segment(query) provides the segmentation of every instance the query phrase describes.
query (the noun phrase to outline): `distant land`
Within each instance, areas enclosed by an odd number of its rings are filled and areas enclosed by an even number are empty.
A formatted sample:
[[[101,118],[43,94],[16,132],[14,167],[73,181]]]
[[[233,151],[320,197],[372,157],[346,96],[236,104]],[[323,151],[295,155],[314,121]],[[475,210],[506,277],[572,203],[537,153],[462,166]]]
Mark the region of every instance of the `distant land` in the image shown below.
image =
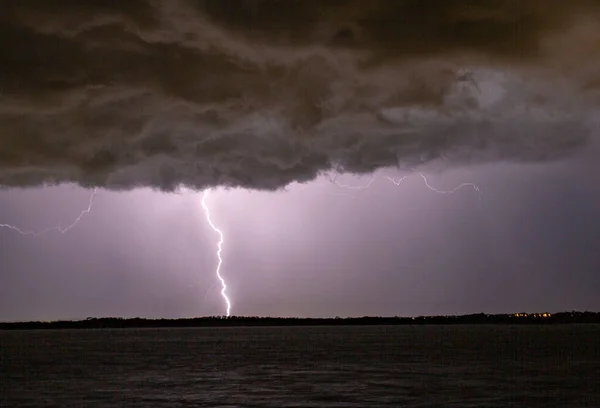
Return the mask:
[[[39,321],[23,322],[6,322],[0,323],[0,330],[76,329],[163,328],[208,327],[286,326],[343,326],[350,325],[354,326],[371,325],[451,325],[464,324],[469,325],[504,324],[518,325],[523,324],[600,324],[600,313],[571,311],[552,314],[548,313],[476,314],[449,316],[389,317],[373,317],[369,316],[342,318],[301,318],[279,317],[215,316],[191,318],[169,319],[121,318],[118,317],[90,318],[77,321],[59,321],[43,322]]]

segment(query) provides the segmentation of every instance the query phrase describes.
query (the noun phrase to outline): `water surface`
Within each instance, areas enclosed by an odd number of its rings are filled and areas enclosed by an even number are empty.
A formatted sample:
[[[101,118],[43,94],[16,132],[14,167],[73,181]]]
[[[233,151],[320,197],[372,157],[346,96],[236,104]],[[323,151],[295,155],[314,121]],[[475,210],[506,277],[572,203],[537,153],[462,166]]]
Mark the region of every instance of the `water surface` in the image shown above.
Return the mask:
[[[138,407],[398,407],[600,407],[600,325],[566,325],[562,326],[475,326],[307,327],[162,329],[86,330],[0,332],[0,407],[113,407],[117,406]]]

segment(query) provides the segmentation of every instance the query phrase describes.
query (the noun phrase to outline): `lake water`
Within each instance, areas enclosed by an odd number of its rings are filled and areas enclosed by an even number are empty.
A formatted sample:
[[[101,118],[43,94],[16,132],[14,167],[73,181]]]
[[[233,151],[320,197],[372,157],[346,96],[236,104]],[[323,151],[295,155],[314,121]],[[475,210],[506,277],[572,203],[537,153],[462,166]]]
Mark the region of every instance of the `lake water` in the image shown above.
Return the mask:
[[[454,326],[220,328],[42,331],[0,332],[0,407],[373,407],[600,407],[600,326]]]

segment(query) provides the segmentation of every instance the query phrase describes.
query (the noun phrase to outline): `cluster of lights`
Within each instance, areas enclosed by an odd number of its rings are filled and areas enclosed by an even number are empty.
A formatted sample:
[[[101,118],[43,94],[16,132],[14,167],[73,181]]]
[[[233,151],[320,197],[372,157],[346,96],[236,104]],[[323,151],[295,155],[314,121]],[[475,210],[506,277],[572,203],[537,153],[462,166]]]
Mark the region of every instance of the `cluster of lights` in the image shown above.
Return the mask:
[[[532,314],[524,313],[516,313],[515,312],[514,317],[519,317],[532,318],[530,317],[537,318],[547,318],[551,317],[551,314],[549,313],[536,313]]]

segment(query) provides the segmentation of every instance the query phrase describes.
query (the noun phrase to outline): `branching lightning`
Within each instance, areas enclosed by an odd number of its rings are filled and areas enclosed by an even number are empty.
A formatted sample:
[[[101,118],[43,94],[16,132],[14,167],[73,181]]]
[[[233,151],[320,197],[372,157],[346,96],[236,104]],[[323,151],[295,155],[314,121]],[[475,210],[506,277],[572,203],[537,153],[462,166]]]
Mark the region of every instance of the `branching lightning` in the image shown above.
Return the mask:
[[[452,194],[462,188],[468,187],[472,189],[477,192],[480,202],[481,200],[481,190],[476,184],[472,183],[462,183],[454,188],[450,190],[441,190],[434,187],[430,184],[426,176],[422,173],[418,173],[421,177],[426,187],[431,191],[440,194]],[[366,185],[361,185],[355,186],[343,184],[339,183],[335,178],[331,179],[334,184],[341,188],[356,190],[368,189],[371,185],[376,180],[376,176],[373,176]],[[397,186],[404,182],[410,175],[406,175],[399,178],[400,179],[395,179],[389,176],[386,176],[386,179]]]
[[[210,190],[206,189],[203,194],[201,203],[205,213],[207,221],[211,227],[219,236],[219,240],[217,246],[217,254],[218,262],[216,270],[216,275],[221,284],[221,292],[220,292],[226,303],[226,316],[230,316],[231,303],[226,293],[227,285],[220,272],[223,261],[221,255],[224,242],[224,236],[221,230],[214,225],[210,216],[210,211],[206,202]],[[76,226],[84,216],[92,211],[95,196],[97,192],[97,188],[94,188],[90,196],[87,208],[83,209],[73,222],[66,227],[63,227],[56,225],[40,231],[35,231],[25,230],[15,225],[3,223],[0,223],[0,228],[6,228],[14,231],[22,235],[27,235],[37,237],[55,231],[64,234]]]
[[[83,217],[86,214],[90,213],[92,209],[94,198],[97,192],[97,188],[94,188],[90,196],[87,208],[81,211],[79,215],[73,223],[64,228],[57,226],[53,226],[41,231],[32,231],[24,230],[14,225],[8,224],[0,224],[0,228],[7,228],[15,231],[23,235],[28,235],[37,237],[48,233],[52,231],[56,231],[62,234],[66,233],[77,225]]]
[[[221,284],[221,294],[226,304],[226,316],[229,317],[230,315],[231,304],[229,299],[226,293],[227,286],[225,281],[223,277],[221,276],[220,271],[223,262],[221,254],[224,241],[224,236],[221,230],[216,227],[213,223],[210,216],[210,211],[208,205],[206,204],[206,200],[209,194],[210,189],[206,189],[203,193],[201,204],[206,216],[207,221],[211,227],[219,236],[219,240],[217,246],[217,253],[218,263],[216,269],[216,275],[219,280]]]
[[[397,180],[389,176],[385,177],[391,182],[397,186],[399,186],[403,181],[409,177],[410,176],[404,176]]]
[[[337,177],[335,177],[331,180],[339,187],[354,190],[359,190],[369,188],[374,181],[376,180],[376,176],[373,176],[366,185],[362,186],[355,186],[344,184],[337,182]]]
[[[452,194],[458,190],[464,187],[469,187],[471,188],[479,194],[481,194],[481,191],[478,186],[473,183],[462,183],[451,190],[440,190],[433,187],[429,184],[428,180],[424,174],[423,173],[419,173],[428,189],[439,194]]]
[[[210,210],[207,203],[207,199],[211,190],[206,188],[203,193],[201,203],[203,209],[208,223],[214,232],[218,233],[219,239],[216,253],[218,261],[215,271],[216,276],[221,285],[221,289],[220,293],[224,300],[226,305],[226,316],[229,317],[231,310],[231,303],[226,293],[227,287],[225,280],[221,274],[221,269],[223,262],[222,253],[224,242],[224,236],[221,230],[215,226],[211,218]],[[0,228],[6,228],[17,232],[22,235],[39,236],[55,231],[64,234],[76,226],[86,214],[91,213],[97,189],[95,187],[90,196],[87,208],[83,209],[73,223],[64,228],[60,226],[53,226],[40,231],[31,231],[22,229],[17,226],[4,223],[0,224]],[[481,201],[481,191],[477,185],[473,183],[463,183],[450,190],[441,190],[431,186],[426,176],[422,173],[418,173],[421,177],[426,187],[431,191],[440,194],[452,194],[462,188],[469,187],[478,193]],[[342,189],[357,190],[368,189],[377,180],[377,176],[373,175],[367,184],[358,186],[343,184],[337,181],[336,177],[329,180]],[[411,176],[407,175],[396,179],[387,175],[385,179],[398,186]],[[204,300],[214,284],[207,291]],[[355,198],[353,195],[348,195]]]

